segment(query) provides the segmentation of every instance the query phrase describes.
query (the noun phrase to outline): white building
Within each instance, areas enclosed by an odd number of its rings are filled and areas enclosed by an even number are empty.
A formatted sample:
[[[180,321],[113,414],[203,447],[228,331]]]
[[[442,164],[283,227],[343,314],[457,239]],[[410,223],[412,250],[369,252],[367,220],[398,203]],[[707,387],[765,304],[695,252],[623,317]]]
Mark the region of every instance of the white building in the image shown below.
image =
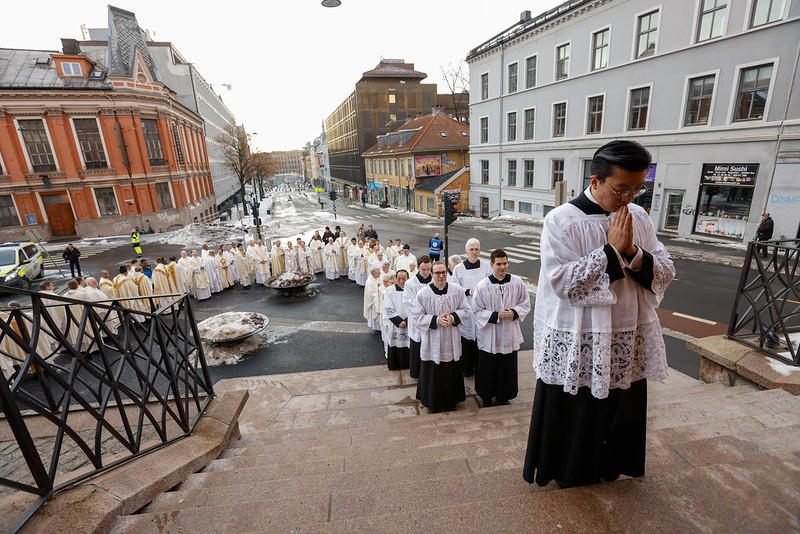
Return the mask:
[[[652,151],[654,164],[648,179],[652,192],[636,200],[648,208],[657,230],[684,236],[714,236],[749,242],[764,211],[770,212],[775,222],[775,237],[795,238],[800,230],[800,84],[798,80],[800,0],[673,0],[667,3],[650,0],[579,0],[566,3],[535,18],[525,11],[516,25],[472,50],[467,59],[470,66],[471,182],[470,207],[484,216],[511,215],[541,217],[556,205],[557,182],[564,181],[567,201],[577,196],[588,183],[589,163],[596,148],[613,139],[634,139]]]

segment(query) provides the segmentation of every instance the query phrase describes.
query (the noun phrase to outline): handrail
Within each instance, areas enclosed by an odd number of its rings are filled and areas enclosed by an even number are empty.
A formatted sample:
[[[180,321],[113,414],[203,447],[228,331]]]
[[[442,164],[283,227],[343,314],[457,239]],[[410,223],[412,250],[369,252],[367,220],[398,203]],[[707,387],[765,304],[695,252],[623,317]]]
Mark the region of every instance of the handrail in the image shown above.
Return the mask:
[[[770,356],[791,365],[800,366],[800,271],[800,239],[753,242],[749,243],[730,319],[727,336],[731,339],[764,352]]]
[[[188,294],[160,295],[92,302],[8,288],[21,297],[30,298],[31,306],[16,306],[0,313],[0,356],[16,370],[8,380],[0,373],[0,423],[10,427],[28,470],[14,479],[0,477],[0,486],[40,496],[15,522],[10,531],[20,529],[42,504],[57,491],[190,434],[214,393]],[[64,458],[74,458],[68,465]]]

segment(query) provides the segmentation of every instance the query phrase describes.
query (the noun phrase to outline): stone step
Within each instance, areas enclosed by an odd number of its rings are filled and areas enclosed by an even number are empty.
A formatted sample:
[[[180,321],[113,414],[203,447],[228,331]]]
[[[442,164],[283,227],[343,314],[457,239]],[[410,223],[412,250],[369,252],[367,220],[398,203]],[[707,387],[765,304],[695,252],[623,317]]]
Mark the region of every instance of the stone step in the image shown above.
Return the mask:
[[[556,491],[537,492],[467,503],[449,503],[443,500],[437,508],[419,507],[406,511],[359,518],[298,526],[296,532],[308,533],[371,532],[394,533],[417,532],[678,532],[793,532],[800,529],[796,505],[800,496],[800,489],[796,483],[800,473],[800,466],[770,457],[746,464],[747,470],[739,466],[719,465],[672,474],[666,474]],[[775,490],[782,492],[779,500],[770,499]],[[340,513],[332,502],[331,519]]]

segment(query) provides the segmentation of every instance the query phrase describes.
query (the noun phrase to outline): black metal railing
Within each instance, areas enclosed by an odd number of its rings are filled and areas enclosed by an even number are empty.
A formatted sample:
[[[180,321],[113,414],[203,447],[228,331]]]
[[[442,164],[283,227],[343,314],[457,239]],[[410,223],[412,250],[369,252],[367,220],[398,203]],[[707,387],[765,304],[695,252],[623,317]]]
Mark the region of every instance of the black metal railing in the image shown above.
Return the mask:
[[[188,295],[114,299],[110,301],[91,302],[19,290],[13,290],[30,305],[13,305],[0,312],[0,353],[6,376],[0,380],[0,430],[16,439],[16,457],[24,459],[13,476],[0,477],[0,488],[31,493],[38,497],[16,521],[11,531],[21,527],[54,492],[189,434],[212,397],[213,389]]]
[[[728,337],[744,344],[763,351],[775,358],[790,364],[800,366],[800,353],[798,349],[800,342],[800,279],[798,269],[800,265],[800,239],[771,241],[751,242],[748,247],[727,333]]]

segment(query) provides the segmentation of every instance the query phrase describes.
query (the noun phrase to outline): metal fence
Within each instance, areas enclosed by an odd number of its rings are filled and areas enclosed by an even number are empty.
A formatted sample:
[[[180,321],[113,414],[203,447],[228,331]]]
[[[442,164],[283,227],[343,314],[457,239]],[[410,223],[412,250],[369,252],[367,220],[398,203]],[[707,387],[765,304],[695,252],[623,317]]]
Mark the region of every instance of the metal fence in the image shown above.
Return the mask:
[[[214,393],[188,294],[92,302],[17,290],[20,301],[30,299],[30,306],[13,305],[0,313],[0,361],[4,367],[4,379],[0,379],[0,428],[16,440],[16,456],[24,459],[15,476],[0,477],[0,486],[38,496],[11,530],[21,527],[54,492],[189,434]]]
[[[744,344],[763,351],[775,358],[793,365],[800,366],[800,354],[798,350],[800,343],[800,279],[798,269],[800,265],[800,239],[775,241],[751,242],[748,247],[727,333],[728,337]]]

